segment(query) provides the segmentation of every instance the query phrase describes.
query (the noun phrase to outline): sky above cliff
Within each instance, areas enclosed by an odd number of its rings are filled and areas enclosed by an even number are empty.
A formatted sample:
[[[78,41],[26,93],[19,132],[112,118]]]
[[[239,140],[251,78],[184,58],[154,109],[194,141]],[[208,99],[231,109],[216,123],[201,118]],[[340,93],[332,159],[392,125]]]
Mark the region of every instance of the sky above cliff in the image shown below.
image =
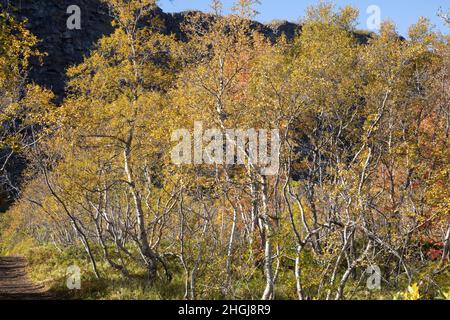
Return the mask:
[[[371,23],[374,12],[371,6],[376,5],[379,9],[381,19],[391,19],[396,23],[397,29],[401,35],[406,35],[409,26],[417,21],[420,16],[428,17],[436,28],[447,35],[450,29],[445,26],[442,20],[436,14],[440,8],[449,10],[448,0],[335,0],[336,7],[351,5],[356,7],[360,10],[359,29],[371,29],[373,25]],[[269,22],[275,19],[286,20],[297,23],[304,14],[306,8],[311,5],[318,3],[318,0],[262,0],[262,3],[257,10],[261,13],[255,19],[262,22]],[[159,4],[164,11],[169,12],[178,12],[188,10],[194,10],[209,11],[210,0],[160,0]],[[233,4],[234,0],[223,0],[225,13],[228,13]]]

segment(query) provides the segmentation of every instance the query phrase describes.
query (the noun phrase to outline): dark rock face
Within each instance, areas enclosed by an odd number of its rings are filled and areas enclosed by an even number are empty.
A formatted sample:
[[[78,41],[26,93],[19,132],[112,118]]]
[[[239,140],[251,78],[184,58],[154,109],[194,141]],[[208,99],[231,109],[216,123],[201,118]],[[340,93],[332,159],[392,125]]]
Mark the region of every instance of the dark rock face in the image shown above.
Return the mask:
[[[84,56],[88,54],[97,40],[103,36],[112,32],[108,10],[99,0],[0,0],[0,4],[4,7],[8,6],[12,7],[11,11],[20,19],[28,19],[27,27],[41,40],[39,49],[48,54],[41,66],[34,60],[30,73],[31,79],[41,85],[53,90],[58,97],[62,97],[64,90],[66,69],[72,65],[82,62]],[[68,6],[77,5],[81,10],[81,30],[68,30],[67,25],[67,19],[71,16],[67,12]]]
[[[292,23],[287,21],[282,21],[277,23],[273,23],[268,26],[266,26],[270,31],[272,35],[272,37],[278,37],[282,35],[285,35],[288,39],[292,39],[296,36],[299,31],[301,27],[297,24]]]
[[[60,102],[62,97],[63,99],[67,68],[83,61],[83,57],[89,54],[95,44],[102,36],[110,34],[113,30],[108,8],[99,0],[0,0],[0,6],[9,7],[20,20],[27,19],[29,30],[42,40],[39,49],[48,54],[41,65],[36,61],[32,62],[31,79],[38,84],[53,90]],[[165,13],[158,8],[153,14],[162,22],[162,32],[175,34],[180,39],[184,38],[180,27],[186,20],[190,13],[186,12],[170,14]],[[284,33],[288,38],[292,38],[298,29],[298,25],[286,22],[268,25],[254,22],[254,28],[270,38],[274,39]],[[67,19],[72,15],[67,13],[67,8],[72,5],[77,5],[81,10],[81,30],[68,30],[67,25]],[[205,21],[209,16],[205,14]]]

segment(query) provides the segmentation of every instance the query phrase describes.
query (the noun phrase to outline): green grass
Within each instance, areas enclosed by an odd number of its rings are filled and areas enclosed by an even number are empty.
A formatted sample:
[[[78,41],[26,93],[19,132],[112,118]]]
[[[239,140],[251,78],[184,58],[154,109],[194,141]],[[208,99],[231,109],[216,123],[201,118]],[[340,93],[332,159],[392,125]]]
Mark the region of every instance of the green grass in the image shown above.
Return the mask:
[[[66,247],[62,251],[51,245],[37,245],[30,240],[23,240],[10,249],[3,248],[2,255],[21,255],[26,257],[29,263],[28,272],[32,281],[43,284],[58,297],[70,299],[145,300],[181,300],[184,296],[184,274],[176,261],[170,261],[169,267],[173,277],[171,281],[163,280],[163,275],[151,287],[148,282],[143,266],[130,264],[127,268],[131,275],[127,278],[123,277],[120,273],[112,271],[106,263],[98,261],[98,265],[102,278],[96,279],[86,254],[80,247]],[[450,295],[450,269],[438,274],[431,280],[425,277],[430,274],[430,270],[421,270],[413,281],[420,283],[421,299],[448,299]],[[358,281],[354,280],[350,281],[346,289],[346,297],[353,299],[373,299],[377,300],[403,297],[402,293],[407,292],[408,285],[404,280],[395,288],[387,288],[384,284],[381,290],[370,291],[364,287],[365,277],[361,286],[357,286]],[[232,290],[233,297],[238,299],[258,300],[264,289],[265,280],[261,269],[248,276],[234,279]],[[275,290],[275,297],[279,300],[293,300],[297,299],[292,269],[280,269]],[[198,298],[210,300],[228,298],[222,296],[219,288],[214,288],[211,284],[215,282],[217,275],[215,270],[204,270],[203,277],[199,277],[197,288]],[[81,271],[81,290],[69,290],[66,284],[67,276],[67,268],[74,265],[78,266]],[[305,289],[313,289],[316,284],[305,281]],[[307,273],[313,275],[312,271],[304,266]],[[240,270],[236,270],[236,275],[241,274]],[[429,267],[434,269],[437,264]],[[439,284],[439,289],[434,284]]]
[[[98,269],[100,270],[101,278],[97,280],[85,253],[78,248],[70,247],[61,252],[54,247],[50,246],[42,246],[40,247],[32,247],[22,252],[29,262],[28,268],[28,272],[31,278],[34,282],[43,284],[58,297],[77,299],[124,299],[157,300],[162,299],[166,300],[177,299],[182,299],[183,287],[183,282],[181,278],[176,276],[170,281],[158,280],[153,286],[149,286],[146,277],[145,270],[141,267],[134,267],[129,269],[131,276],[125,279],[121,274],[114,272],[104,263],[98,262]],[[69,290],[66,283],[68,275],[66,274],[69,267],[75,265],[81,269],[81,290]]]

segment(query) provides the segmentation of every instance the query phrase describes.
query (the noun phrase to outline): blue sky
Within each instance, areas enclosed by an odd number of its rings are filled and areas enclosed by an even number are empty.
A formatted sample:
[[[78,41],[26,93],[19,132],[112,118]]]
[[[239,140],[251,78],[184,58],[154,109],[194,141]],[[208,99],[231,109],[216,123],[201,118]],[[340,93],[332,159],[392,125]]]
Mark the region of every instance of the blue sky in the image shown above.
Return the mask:
[[[409,26],[417,21],[418,17],[423,16],[429,18],[436,28],[447,35],[449,30],[436,15],[439,8],[446,10],[450,7],[448,0],[345,0],[334,0],[337,7],[348,5],[352,5],[360,9],[360,23],[359,28],[363,29],[367,29],[366,22],[370,15],[366,13],[368,7],[372,5],[376,5],[380,8],[381,14],[381,19],[390,19],[394,21],[400,34],[406,35]],[[316,4],[318,0],[262,0],[262,4],[257,10],[261,13],[256,19],[262,22],[268,22],[274,19],[286,20],[296,22],[303,16],[306,8],[310,5]],[[160,0],[159,4],[165,12],[176,12],[193,9],[205,11],[209,11],[210,0]],[[235,0],[223,0],[225,9],[229,9]]]

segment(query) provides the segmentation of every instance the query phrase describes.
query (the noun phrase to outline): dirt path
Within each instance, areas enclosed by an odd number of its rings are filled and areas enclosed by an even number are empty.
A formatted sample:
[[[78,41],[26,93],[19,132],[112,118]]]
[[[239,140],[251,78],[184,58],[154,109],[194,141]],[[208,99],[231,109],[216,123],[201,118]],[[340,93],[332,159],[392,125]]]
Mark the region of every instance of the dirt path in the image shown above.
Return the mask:
[[[25,259],[21,257],[0,257],[0,299],[36,300],[45,299],[52,299],[51,295],[47,292],[43,286],[33,284],[28,278],[26,274],[26,268],[27,264]]]

